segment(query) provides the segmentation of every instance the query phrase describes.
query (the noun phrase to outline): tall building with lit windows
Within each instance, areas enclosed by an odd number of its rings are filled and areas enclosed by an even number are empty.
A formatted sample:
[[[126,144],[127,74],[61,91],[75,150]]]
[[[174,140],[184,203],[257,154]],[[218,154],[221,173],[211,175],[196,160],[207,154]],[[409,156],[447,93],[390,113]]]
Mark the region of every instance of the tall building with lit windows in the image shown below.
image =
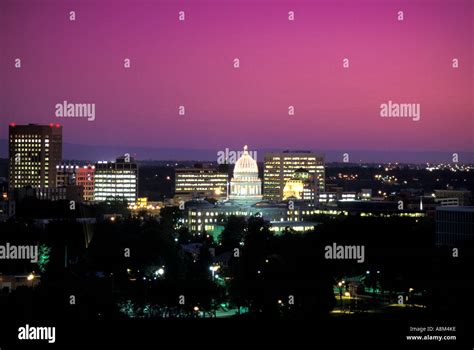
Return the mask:
[[[284,190],[292,185],[299,172],[303,171],[314,181],[314,185],[307,188],[314,188],[314,191],[323,192],[325,188],[325,177],[324,156],[317,155],[310,151],[285,151],[280,153],[267,153],[264,157],[264,176],[263,195],[264,199],[272,201],[282,201],[285,197]],[[305,197],[309,199],[315,196],[307,193]]]
[[[76,179],[76,172],[79,167],[78,165],[70,164],[60,164],[56,165],[56,187],[65,187],[75,185]]]
[[[94,184],[95,170],[95,166],[88,164],[89,165],[80,166],[76,171],[76,175],[75,180],[77,186],[81,186],[83,189],[83,201],[94,201]]]
[[[115,162],[100,161],[95,165],[94,184],[94,201],[105,201],[124,200],[130,204],[136,202],[138,195],[138,166],[133,157],[127,156],[117,158]]]
[[[179,168],[175,169],[175,198],[177,199],[188,200],[194,198],[204,197],[218,199],[222,199],[226,197],[227,190],[228,174],[226,170],[203,166],[199,164],[192,168]]]
[[[17,125],[12,122],[9,126],[9,185],[10,189],[21,188],[26,186],[30,186],[34,188],[44,188],[55,187],[56,183],[56,165],[60,163],[62,159],[62,126],[58,124],[42,125],[31,124],[25,125]]]
[[[81,196],[84,201],[94,201],[94,180],[95,166],[90,164],[86,165],[65,164],[61,164],[56,166],[56,187],[69,187],[76,186],[81,189],[82,194]]]

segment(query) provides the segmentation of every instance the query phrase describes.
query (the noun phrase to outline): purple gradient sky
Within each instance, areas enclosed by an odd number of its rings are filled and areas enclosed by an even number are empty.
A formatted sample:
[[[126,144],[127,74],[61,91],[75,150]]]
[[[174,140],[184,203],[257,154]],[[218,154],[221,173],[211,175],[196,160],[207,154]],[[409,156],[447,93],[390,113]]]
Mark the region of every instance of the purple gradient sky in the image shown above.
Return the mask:
[[[473,2],[469,0],[427,1],[235,1],[176,1],[48,1],[1,0],[0,20],[0,138],[7,138],[8,123],[40,123],[61,122],[64,126],[64,141],[70,143],[96,145],[113,145],[207,149],[241,148],[244,143],[254,148],[277,148],[411,150],[474,151],[473,85]],[[421,103],[421,120],[379,118],[380,104],[388,101]],[[54,118],[55,104],[64,101],[96,104],[96,120]],[[397,10],[405,11],[405,22],[396,21]],[[296,22],[288,22],[288,10],[296,11]],[[186,105],[186,117],[178,116],[178,105]],[[450,68],[453,57],[460,59],[460,69]],[[179,10],[186,10],[186,22],[178,22]],[[295,105],[296,115],[289,118],[287,111],[289,105]],[[123,58],[131,58],[131,69],[123,69]],[[69,22],[69,10],[76,10],[77,21]],[[22,58],[22,69],[14,69],[15,57]],[[350,58],[350,69],[342,69],[343,57]],[[233,69],[234,57],[241,59],[241,69]]]

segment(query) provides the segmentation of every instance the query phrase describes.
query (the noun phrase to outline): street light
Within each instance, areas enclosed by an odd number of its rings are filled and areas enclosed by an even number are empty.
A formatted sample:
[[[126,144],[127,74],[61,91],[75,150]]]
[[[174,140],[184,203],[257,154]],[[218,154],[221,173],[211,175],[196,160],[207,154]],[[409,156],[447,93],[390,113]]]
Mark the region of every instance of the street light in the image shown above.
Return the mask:
[[[339,292],[340,298],[340,302],[341,310],[342,312],[343,304],[342,297],[343,293],[342,291],[342,287],[345,282],[343,279],[342,281],[338,282]]]
[[[213,281],[215,277],[215,272],[219,270],[220,266],[218,265],[211,265],[209,268],[210,272],[211,270],[212,276]]]
[[[411,304],[412,302],[412,293],[414,290],[413,288],[409,288],[408,293],[409,291],[407,298],[408,303]]]
[[[35,277],[34,273],[30,273],[27,277],[27,281],[31,282],[31,287],[33,287],[33,281],[35,278]]]

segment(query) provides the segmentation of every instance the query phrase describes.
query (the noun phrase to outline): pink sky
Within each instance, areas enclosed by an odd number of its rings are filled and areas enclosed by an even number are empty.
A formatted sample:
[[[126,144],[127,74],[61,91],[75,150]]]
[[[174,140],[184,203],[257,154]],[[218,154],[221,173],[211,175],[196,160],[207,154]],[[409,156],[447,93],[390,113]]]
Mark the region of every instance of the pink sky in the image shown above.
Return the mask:
[[[474,151],[473,83],[473,2],[469,0],[432,1],[216,1],[21,1],[4,0],[0,5],[0,97],[0,138],[7,139],[8,123],[60,123],[64,125],[64,141],[70,143],[97,145],[114,145],[208,149],[240,148],[245,143],[254,148],[276,148],[410,150]],[[82,119],[59,119],[54,116],[54,105],[65,100],[74,103],[96,103],[96,119],[92,122]],[[389,100],[402,103],[421,103],[421,121],[415,122],[407,118],[383,118],[379,116],[380,104]],[[341,60],[346,57],[350,59],[350,69],[343,69]],[[131,69],[123,68],[123,58],[131,58]],[[185,105],[186,116],[178,116],[178,105]],[[290,22],[287,18],[289,10],[295,11],[296,21]],[[179,10],[186,11],[186,21],[178,21]],[[233,58],[240,58],[241,68],[233,69]],[[398,10],[404,10],[405,21],[397,21]],[[459,69],[452,69],[452,58],[459,58]],[[17,57],[22,59],[21,70],[13,66]],[[76,22],[69,21],[70,10],[76,11]],[[289,105],[295,106],[295,116],[288,116]]]

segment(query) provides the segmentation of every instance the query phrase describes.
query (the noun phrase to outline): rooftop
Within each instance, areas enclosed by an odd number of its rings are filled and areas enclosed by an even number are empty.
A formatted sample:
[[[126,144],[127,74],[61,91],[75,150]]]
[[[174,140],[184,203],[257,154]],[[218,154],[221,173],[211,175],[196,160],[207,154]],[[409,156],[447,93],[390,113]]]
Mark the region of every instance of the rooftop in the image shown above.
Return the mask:
[[[474,212],[474,206],[438,206],[437,208],[436,206],[436,211],[442,211],[461,212]]]

